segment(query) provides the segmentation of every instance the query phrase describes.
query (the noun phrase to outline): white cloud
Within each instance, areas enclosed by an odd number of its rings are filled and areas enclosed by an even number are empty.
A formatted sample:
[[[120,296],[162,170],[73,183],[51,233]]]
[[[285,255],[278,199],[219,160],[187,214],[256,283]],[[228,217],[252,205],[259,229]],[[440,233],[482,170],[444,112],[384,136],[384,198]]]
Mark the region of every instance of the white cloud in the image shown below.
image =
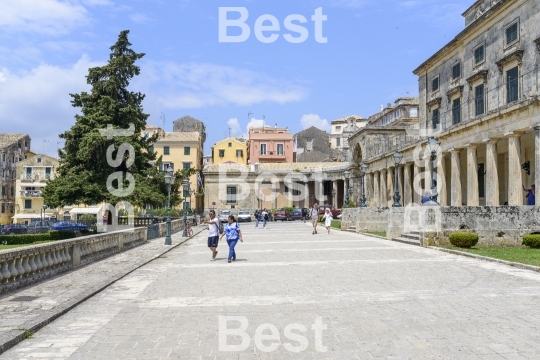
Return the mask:
[[[0,25],[3,29],[10,31],[16,31],[37,32],[47,34],[55,34],[64,33],[75,27],[87,24],[89,22],[87,10],[79,3],[72,1],[46,0],[1,0]]]
[[[230,118],[227,123],[230,130],[231,135],[234,136],[238,135],[241,131],[241,127],[239,122],[237,118]]]
[[[65,68],[43,64],[28,72],[14,73],[2,68],[0,77],[5,79],[0,84],[0,132],[17,133],[25,132],[30,134],[33,141],[32,147],[37,151],[42,151],[42,139],[49,140],[45,152],[51,155],[56,155],[56,148],[59,134],[69,129],[75,122],[74,116],[80,110],[71,106],[69,94],[89,90],[85,77],[90,67],[100,66],[104,64],[91,61],[87,56],[83,56],[77,63],[70,67]]]
[[[131,15],[130,14],[130,18],[134,23],[139,24],[146,24],[152,21],[152,20],[148,15],[141,13],[135,13]]]
[[[330,131],[331,127],[328,121],[328,120],[320,118],[320,116],[316,114],[306,114],[302,116],[301,120],[300,120],[304,130],[305,129],[306,129],[312,126],[313,126],[325,131]]]
[[[179,109],[201,108],[211,106],[233,105],[244,106],[266,102],[282,104],[300,101],[306,98],[307,92],[303,87],[289,81],[272,78],[264,74],[233,67],[207,63],[179,63],[167,62],[165,63],[147,63],[142,66],[142,79],[138,80],[138,84],[144,84],[148,89],[152,88],[152,93],[147,91],[150,100],[161,104],[162,108]]]

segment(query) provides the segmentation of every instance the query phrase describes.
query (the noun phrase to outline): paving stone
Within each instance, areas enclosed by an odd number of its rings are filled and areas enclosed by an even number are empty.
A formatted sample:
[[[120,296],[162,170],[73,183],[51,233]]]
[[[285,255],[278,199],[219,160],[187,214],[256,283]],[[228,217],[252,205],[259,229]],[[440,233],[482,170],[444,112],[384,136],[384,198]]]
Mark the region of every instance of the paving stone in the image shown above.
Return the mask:
[[[540,294],[540,274],[507,266],[349,233],[335,232],[313,236],[307,223],[269,224],[269,231],[257,231],[251,226],[242,224],[245,241],[237,246],[238,262],[229,264],[225,261],[226,243],[220,242],[218,260],[211,263],[204,233],[133,272],[72,310],[2,355],[0,359],[39,358],[101,359],[114,357],[125,359],[343,359],[536,359],[540,350],[540,310],[536,307]],[[239,352],[219,351],[219,316],[243,316],[249,321],[246,331],[250,338],[249,348]],[[280,343],[276,351],[265,353],[256,347],[252,336],[261,324],[274,324],[279,331]],[[308,347],[300,353],[289,352],[283,344],[299,345],[297,341],[285,338],[284,329],[290,324],[300,324],[307,329],[301,334],[308,339]],[[312,325],[319,316],[327,328],[322,332],[322,344],[328,351],[320,353],[315,345]],[[242,339],[229,337],[229,344],[240,343]],[[240,323],[231,321],[230,328],[237,328]]]

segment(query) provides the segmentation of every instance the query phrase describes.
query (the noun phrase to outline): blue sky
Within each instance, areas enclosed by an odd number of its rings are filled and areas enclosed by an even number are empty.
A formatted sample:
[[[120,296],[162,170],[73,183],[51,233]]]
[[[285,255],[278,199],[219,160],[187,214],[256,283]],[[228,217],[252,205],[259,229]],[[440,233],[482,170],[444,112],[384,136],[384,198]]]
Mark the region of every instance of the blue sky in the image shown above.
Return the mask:
[[[380,106],[403,96],[416,96],[418,92],[417,80],[412,71],[459,32],[465,26],[461,14],[474,0],[308,0],[298,1],[270,0],[155,0],[0,0],[0,132],[30,133],[35,151],[55,154],[59,139],[57,135],[72,126],[77,109],[71,107],[69,94],[89,89],[84,78],[89,67],[105,64],[110,48],[121,30],[129,29],[133,50],[147,54],[139,64],[142,73],[132,84],[132,89],[146,93],[145,111],[150,114],[149,123],[162,126],[164,117],[166,131],[172,131],[172,121],[185,115],[193,116],[207,123],[208,135],[206,154],[213,143],[227,135],[229,126],[239,136],[246,133],[247,125],[260,123],[264,116],[267,125],[287,126],[293,133],[313,125],[328,131],[331,120],[354,114],[366,117],[380,110]],[[249,13],[250,39],[240,43],[219,43],[218,7],[245,7]],[[279,39],[270,45],[259,42],[253,32],[256,18],[268,13],[279,20],[281,29]],[[305,25],[309,38],[301,44],[288,43],[282,35],[290,32],[283,28],[283,19],[292,14],[302,15],[309,20]],[[311,17],[319,6],[329,18],[323,25],[323,34],[329,41],[323,44],[316,42]],[[238,34],[238,30],[231,29],[230,35]]]

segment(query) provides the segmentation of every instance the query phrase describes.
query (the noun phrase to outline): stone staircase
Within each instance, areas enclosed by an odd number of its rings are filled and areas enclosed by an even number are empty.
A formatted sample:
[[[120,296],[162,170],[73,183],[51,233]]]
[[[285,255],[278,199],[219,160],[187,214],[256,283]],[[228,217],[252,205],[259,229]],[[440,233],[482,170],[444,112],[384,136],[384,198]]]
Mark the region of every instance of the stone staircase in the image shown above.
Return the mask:
[[[407,244],[412,245],[420,246],[420,233],[418,232],[410,232],[412,233],[402,234],[400,237],[394,238],[391,240]]]

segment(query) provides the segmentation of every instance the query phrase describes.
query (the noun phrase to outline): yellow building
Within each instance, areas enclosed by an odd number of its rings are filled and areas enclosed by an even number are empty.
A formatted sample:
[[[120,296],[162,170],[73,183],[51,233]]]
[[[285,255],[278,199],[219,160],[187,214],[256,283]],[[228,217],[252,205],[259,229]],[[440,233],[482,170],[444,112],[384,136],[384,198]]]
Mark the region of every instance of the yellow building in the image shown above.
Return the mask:
[[[42,195],[42,191],[48,181],[54,177],[59,164],[58,160],[49,156],[40,154],[32,154],[28,159],[21,161],[16,164],[16,172],[17,176],[15,184],[15,212],[13,219],[13,223],[30,223],[32,219],[36,220],[41,218],[44,202]],[[54,217],[58,215],[56,209],[45,208],[45,218]]]
[[[168,132],[161,136],[154,145],[153,149],[156,153],[158,157],[162,155],[163,165],[162,171],[168,167],[172,167],[173,171],[192,168],[201,170],[203,154],[203,138],[199,132]],[[202,200],[194,196],[185,197],[189,199],[187,207],[194,209],[200,209],[202,206]],[[200,191],[197,179],[198,175],[196,174],[190,177],[190,186],[191,190]]]
[[[248,165],[248,144],[247,140],[243,139],[238,139],[235,137],[231,137],[220,141],[214,144],[212,148],[212,163],[216,165],[227,162],[235,162],[244,165]]]

